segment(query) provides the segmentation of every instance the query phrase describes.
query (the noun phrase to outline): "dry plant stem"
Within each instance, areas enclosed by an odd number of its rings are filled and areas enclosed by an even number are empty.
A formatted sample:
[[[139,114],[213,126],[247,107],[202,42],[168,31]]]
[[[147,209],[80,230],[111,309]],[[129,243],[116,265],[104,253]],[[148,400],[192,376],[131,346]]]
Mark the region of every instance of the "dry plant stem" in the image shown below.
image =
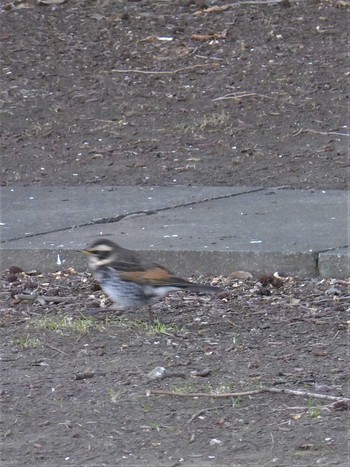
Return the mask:
[[[283,0],[245,0],[235,3],[231,4],[227,4],[226,6],[232,8],[236,7],[240,5],[251,5],[278,4],[283,2]],[[206,10],[203,11],[206,12]]]
[[[178,393],[170,391],[164,390],[150,390],[150,394],[155,395],[165,395],[177,397],[196,397],[219,398],[223,398],[242,397],[260,394],[263,393],[267,393],[288,394],[292,395],[305,397],[322,399],[334,401],[345,401],[350,402],[350,398],[344,397],[335,396],[327,395],[305,391],[286,389],[270,388],[266,387],[260,389],[248,391],[227,393],[216,394],[210,393]]]
[[[66,351],[65,353],[64,351],[53,346],[45,342],[44,345],[51,349],[56,351],[58,352],[66,355]]]
[[[74,298],[75,297],[69,296],[65,297],[51,296],[46,296],[34,294],[19,294],[15,295],[15,299],[21,300],[36,301],[37,299],[41,299],[45,301],[46,302],[61,303]]]
[[[231,4],[227,4],[220,7],[210,7],[203,10],[197,10],[194,14],[196,15],[201,14],[208,14],[212,13],[217,14],[228,10],[232,8],[236,8],[242,5],[256,5],[275,4],[279,4],[286,0],[247,0]]]
[[[145,70],[131,69],[127,70],[119,69],[114,69],[111,71],[118,73],[131,73],[152,74],[156,74],[160,75],[165,74],[175,74],[184,71],[192,70],[193,69],[203,67],[208,67],[217,66],[217,64],[215,63],[210,63],[206,64],[199,64],[191,66],[184,67],[177,69],[169,71],[151,71]]]
[[[243,92],[245,93],[240,93],[232,94],[232,93],[222,96],[218,97],[213,99],[213,101],[225,100],[230,99],[240,99],[244,97],[250,97],[255,96],[268,99],[274,99],[274,97],[272,97],[265,95],[253,92]]]
[[[179,397],[198,397],[219,398],[240,397],[253,395],[262,393],[263,392],[267,392],[261,389],[257,389],[259,390],[245,391],[246,392],[228,393],[215,394],[211,393],[179,393],[171,391],[163,390],[151,390],[148,392],[152,395],[165,395]]]
[[[270,4],[276,4],[281,3],[285,0],[253,0],[249,1],[242,1],[232,5],[232,6],[239,5],[251,5]]]
[[[339,131],[322,131],[314,130],[311,128],[302,128],[292,135],[294,136],[298,135],[301,133],[314,133],[318,135],[326,135],[326,136],[330,135],[345,136],[349,137],[350,135],[349,133],[343,133]]]

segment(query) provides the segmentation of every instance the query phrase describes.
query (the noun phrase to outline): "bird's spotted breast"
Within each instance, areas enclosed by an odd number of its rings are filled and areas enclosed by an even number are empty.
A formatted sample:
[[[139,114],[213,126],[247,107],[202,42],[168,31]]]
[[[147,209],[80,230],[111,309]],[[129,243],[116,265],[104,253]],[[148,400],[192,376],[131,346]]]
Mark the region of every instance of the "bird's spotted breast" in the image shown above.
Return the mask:
[[[105,293],[108,296],[116,303],[117,307],[121,310],[129,308],[137,308],[143,306],[148,303],[151,298],[145,294],[144,289],[141,285],[135,283],[122,280],[119,273],[113,267],[103,267],[96,270],[95,275],[96,280],[100,283],[102,289]]]

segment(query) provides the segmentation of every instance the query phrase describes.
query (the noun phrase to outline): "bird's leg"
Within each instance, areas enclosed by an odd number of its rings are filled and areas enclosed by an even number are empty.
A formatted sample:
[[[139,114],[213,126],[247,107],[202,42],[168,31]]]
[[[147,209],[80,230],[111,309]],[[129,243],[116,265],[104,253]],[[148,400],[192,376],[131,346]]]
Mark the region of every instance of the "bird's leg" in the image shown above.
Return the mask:
[[[151,323],[154,323],[155,319],[154,318],[154,314],[152,310],[152,304],[151,306],[149,303],[148,308],[149,319]]]

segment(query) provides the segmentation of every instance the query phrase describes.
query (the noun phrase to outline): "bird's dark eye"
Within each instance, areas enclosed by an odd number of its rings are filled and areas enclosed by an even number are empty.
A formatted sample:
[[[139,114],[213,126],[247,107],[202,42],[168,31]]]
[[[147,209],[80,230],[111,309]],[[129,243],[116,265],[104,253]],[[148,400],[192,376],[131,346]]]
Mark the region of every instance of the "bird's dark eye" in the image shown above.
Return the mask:
[[[100,251],[96,252],[99,258],[100,259],[102,260],[108,258],[108,257],[110,254],[110,252],[108,251]]]

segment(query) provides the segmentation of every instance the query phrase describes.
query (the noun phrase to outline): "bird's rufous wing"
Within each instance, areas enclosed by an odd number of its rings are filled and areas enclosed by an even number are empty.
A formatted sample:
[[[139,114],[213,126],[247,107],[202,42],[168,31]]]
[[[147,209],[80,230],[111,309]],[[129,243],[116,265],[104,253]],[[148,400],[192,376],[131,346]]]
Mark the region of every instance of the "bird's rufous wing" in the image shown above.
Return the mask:
[[[191,285],[188,281],[174,276],[167,270],[159,266],[154,267],[140,271],[124,272],[120,274],[121,279],[138,283],[143,285],[164,286],[185,287]]]

